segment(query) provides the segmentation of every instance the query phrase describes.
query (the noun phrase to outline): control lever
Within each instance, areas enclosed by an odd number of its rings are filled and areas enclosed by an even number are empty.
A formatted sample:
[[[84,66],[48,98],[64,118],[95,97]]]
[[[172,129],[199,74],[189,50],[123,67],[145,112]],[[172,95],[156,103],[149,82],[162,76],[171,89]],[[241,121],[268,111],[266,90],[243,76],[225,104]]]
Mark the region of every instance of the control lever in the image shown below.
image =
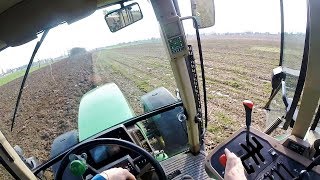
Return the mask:
[[[320,156],[319,156],[315,158],[306,169],[307,172],[308,170],[308,172],[312,170],[313,167],[320,165]]]
[[[227,159],[226,154],[222,154],[219,158],[219,161],[222,166],[226,167],[226,165]]]
[[[310,178],[309,170],[310,172],[313,168],[314,167],[320,165],[320,156],[317,157],[310,163],[306,169],[301,171],[299,174],[299,176],[294,179],[305,180],[309,180]]]
[[[245,106],[246,118],[246,125],[247,131],[246,138],[247,144],[249,141],[249,137],[251,122],[251,117],[253,106],[254,105],[252,101],[248,100],[244,100],[243,102],[244,108]]]
[[[320,139],[316,139],[318,140],[315,140],[312,146],[313,157],[317,157],[320,156]],[[320,112],[320,107],[319,110]]]

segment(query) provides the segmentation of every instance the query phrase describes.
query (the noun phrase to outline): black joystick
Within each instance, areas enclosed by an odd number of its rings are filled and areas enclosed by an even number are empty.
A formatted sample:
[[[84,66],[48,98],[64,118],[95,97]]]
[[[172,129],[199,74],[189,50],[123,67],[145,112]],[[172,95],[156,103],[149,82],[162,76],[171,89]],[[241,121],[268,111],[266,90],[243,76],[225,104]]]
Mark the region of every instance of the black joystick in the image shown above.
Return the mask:
[[[245,100],[244,99],[243,104],[245,108],[246,116],[246,129],[247,127],[246,141],[249,142],[249,137],[251,122],[251,117],[253,106],[254,106],[253,102],[252,102],[249,100]]]
[[[312,170],[313,168],[314,167],[320,165],[320,156],[319,156],[315,158],[306,169],[307,172],[308,170],[308,172]]]
[[[310,180],[310,175],[308,171],[304,170],[303,170],[298,174],[300,175],[293,180]]]
[[[315,158],[306,169],[307,170],[302,170],[299,175],[299,176],[294,179],[304,180],[308,180],[310,179],[309,170],[310,172],[313,168],[314,167],[320,165],[320,156],[319,156]]]

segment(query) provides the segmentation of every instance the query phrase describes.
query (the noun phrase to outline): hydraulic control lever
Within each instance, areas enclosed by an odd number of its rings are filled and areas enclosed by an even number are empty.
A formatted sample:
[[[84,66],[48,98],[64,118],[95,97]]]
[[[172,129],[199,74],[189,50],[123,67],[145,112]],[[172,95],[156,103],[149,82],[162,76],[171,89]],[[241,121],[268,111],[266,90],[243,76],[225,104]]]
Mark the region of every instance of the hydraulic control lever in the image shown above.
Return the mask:
[[[252,114],[252,110],[254,105],[252,101],[248,100],[244,100],[243,103],[243,104],[245,108],[246,116],[246,129],[247,127],[246,141],[249,142],[249,137],[251,122],[252,120],[251,119],[252,115],[250,114]]]
[[[314,159],[306,169],[307,172],[308,170],[308,172],[312,170],[313,168],[314,167],[320,165],[320,155]]]
[[[320,156],[317,157],[310,163],[306,169],[301,171],[299,174],[299,176],[294,179],[303,180],[308,180],[310,179],[309,170],[310,172],[313,168],[314,167],[320,165]]]

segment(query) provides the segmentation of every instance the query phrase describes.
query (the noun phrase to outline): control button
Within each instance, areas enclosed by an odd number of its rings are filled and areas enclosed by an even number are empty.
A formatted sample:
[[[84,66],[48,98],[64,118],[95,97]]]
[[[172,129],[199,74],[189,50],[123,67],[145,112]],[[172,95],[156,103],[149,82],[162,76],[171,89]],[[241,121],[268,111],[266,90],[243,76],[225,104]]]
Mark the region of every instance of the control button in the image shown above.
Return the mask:
[[[73,160],[70,164],[69,168],[70,168],[71,173],[76,176],[82,176],[85,172],[87,170],[87,166],[85,162],[81,160]]]
[[[277,152],[273,149],[271,149],[268,151],[271,156],[275,158],[276,157],[278,156]]]
[[[225,154],[222,154],[219,158],[220,165],[221,164],[224,168],[226,166],[227,158]]]

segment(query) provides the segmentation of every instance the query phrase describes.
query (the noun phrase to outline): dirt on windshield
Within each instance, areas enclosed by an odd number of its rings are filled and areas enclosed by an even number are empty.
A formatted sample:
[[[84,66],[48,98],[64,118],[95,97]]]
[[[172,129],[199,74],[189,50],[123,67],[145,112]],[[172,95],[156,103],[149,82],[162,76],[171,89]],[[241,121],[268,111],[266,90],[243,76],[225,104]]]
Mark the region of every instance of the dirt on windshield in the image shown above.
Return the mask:
[[[43,162],[49,158],[51,146],[53,139],[65,132],[77,128],[77,113],[81,97],[95,86],[109,82],[115,82],[124,93],[136,114],[143,113],[139,98],[144,94],[158,87],[163,86],[173,93],[176,88],[170,65],[163,47],[162,43],[156,40],[126,44],[98,50],[83,55],[66,58],[38,70],[29,75],[23,94],[13,131],[10,132],[11,118],[22,77],[0,87],[0,116],[1,120],[0,129],[5,135],[11,144],[21,146],[27,157],[34,156]],[[205,64],[208,98],[209,122],[206,138],[207,150],[213,148],[245,124],[245,116],[242,101],[249,98],[256,104],[253,113],[253,126],[260,130],[265,127],[265,115],[262,108],[270,94],[270,74],[273,68],[277,66],[279,54],[279,37],[275,35],[254,35],[250,36],[227,35],[223,36],[205,36],[202,41]],[[192,39],[195,54],[197,54],[196,43]],[[0,179],[5,179],[1,174]]]

